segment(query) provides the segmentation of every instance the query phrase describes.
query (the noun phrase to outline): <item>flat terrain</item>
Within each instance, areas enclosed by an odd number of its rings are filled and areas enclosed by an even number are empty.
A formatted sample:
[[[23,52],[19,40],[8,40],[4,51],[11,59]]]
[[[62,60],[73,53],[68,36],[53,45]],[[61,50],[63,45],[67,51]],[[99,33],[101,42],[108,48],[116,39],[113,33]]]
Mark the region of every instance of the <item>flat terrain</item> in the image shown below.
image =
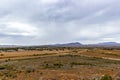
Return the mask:
[[[30,50],[12,51],[1,51],[0,56],[0,79],[3,80],[101,80],[102,76],[106,75],[111,76],[113,80],[120,80],[120,50],[118,49],[110,49],[92,48],[89,49],[85,48],[50,48],[52,49],[34,50]]]

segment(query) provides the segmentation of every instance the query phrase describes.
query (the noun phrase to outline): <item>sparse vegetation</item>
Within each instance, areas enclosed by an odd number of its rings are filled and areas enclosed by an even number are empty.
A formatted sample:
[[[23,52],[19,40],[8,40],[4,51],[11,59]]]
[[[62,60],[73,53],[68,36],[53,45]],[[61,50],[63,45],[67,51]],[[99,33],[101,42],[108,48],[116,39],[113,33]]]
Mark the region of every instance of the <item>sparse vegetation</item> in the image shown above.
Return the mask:
[[[120,58],[120,54],[115,54],[108,52],[105,52],[101,53],[101,54],[114,56],[119,56]]]
[[[25,80],[23,79],[30,80],[37,80],[41,79],[45,80],[49,79],[50,80],[63,80],[61,79],[70,80],[112,80],[119,79],[118,75],[117,78],[113,76],[119,71],[120,67],[120,60],[114,60],[114,58],[116,59],[120,59],[120,56],[118,56],[120,52],[120,50],[116,49],[98,48],[82,48],[66,47],[62,47],[58,48],[58,47],[49,48],[45,47],[39,48],[34,47],[29,48],[25,47],[27,48],[21,48],[13,49],[15,48],[9,49],[1,49],[5,52],[1,52],[0,59],[0,79],[3,80]],[[109,72],[109,75],[105,75],[103,74],[108,74]],[[100,76],[103,75],[105,76]]]
[[[73,66],[76,65],[92,65],[92,64],[84,62],[79,63],[73,62],[69,65]]]

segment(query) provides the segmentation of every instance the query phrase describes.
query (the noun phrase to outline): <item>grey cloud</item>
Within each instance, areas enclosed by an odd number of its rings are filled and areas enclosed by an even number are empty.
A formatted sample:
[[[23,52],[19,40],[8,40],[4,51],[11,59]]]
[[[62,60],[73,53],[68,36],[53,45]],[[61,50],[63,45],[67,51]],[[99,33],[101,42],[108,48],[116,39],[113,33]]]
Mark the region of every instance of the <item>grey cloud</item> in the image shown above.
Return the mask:
[[[120,1],[116,0],[108,0],[110,1],[99,0],[59,0],[54,3],[49,1],[45,0],[47,3],[41,1],[43,0],[37,0],[39,1],[33,0],[10,0],[12,1],[6,0],[1,0],[0,3],[0,35],[1,39],[0,40],[4,43],[26,44],[47,44],[51,43],[68,42],[76,41],[88,43],[93,41],[98,42],[104,40],[105,38],[109,38],[117,41],[118,37],[114,35],[119,35],[119,30],[120,30],[119,26],[120,18],[119,14],[120,12],[119,5]],[[8,38],[8,41],[4,40]]]

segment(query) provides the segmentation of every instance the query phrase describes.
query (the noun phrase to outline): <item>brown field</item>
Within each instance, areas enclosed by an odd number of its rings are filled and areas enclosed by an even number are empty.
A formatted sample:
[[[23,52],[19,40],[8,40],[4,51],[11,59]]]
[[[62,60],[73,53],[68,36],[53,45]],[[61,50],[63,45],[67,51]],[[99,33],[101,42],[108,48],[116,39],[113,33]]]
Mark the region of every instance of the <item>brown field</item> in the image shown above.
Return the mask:
[[[88,49],[82,48],[84,49],[78,48],[67,48],[59,49],[50,48],[52,49],[36,50],[32,50],[14,51],[8,52],[6,51],[2,51],[0,54],[0,80],[102,80],[102,76],[107,75],[113,78],[112,79],[112,80],[120,80],[120,50],[115,49],[111,50],[107,49],[95,48]],[[111,79],[107,79],[107,80],[111,80]]]

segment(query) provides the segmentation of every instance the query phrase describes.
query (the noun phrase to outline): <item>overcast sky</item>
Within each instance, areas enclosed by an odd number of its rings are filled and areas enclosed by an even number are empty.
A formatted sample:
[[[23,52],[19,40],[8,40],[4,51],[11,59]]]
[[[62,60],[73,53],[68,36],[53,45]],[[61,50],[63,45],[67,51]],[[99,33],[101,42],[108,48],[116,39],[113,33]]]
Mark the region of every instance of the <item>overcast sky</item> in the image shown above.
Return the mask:
[[[0,45],[6,44],[10,44],[15,45],[15,44],[24,45],[33,45],[54,44],[59,43],[74,42],[78,42],[87,44],[90,43],[107,42],[111,42],[115,41],[116,42],[120,42],[120,0],[0,0]]]

